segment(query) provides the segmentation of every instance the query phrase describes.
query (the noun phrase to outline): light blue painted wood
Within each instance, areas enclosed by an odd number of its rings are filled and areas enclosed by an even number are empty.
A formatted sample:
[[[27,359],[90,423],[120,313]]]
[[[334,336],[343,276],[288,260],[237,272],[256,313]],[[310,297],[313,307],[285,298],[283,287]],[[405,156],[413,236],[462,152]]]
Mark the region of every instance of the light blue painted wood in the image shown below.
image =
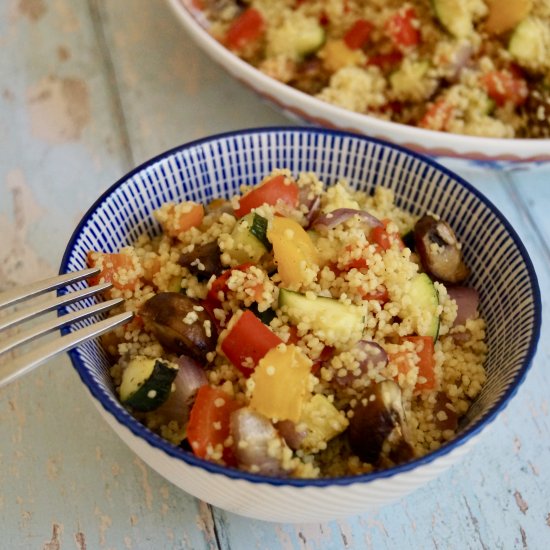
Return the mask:
[[[520,234],[533,259],[543,292],[544,313],[543,336],[532,370],[513,402],[465,459],[432,483],[379,512],[319,525],[281,525],[250,520],[210,508],[170,485],[130,453],[102,422],[64,356],[0,392],[0,548],[106,548],[313,549],[479,549],[547,549],[550,545],[550,428],[548,394],[550,386],[550,337],[547,291],[550,286],[550,223],[547,213],[550,202],[550,168],[503,177],[477,171],[463,173],[502,210]],[[0,286],[34,278],[37,273],[54,272],[74,223],[100,192],[132,166],[169,147],[213,133],[244,127],[288,123],[214,64],[191,42],[174,20],[164,2],[89,0],[85,2],[25,0],[1,4],[0,11],[0,231],[5,243],[0,249]]]

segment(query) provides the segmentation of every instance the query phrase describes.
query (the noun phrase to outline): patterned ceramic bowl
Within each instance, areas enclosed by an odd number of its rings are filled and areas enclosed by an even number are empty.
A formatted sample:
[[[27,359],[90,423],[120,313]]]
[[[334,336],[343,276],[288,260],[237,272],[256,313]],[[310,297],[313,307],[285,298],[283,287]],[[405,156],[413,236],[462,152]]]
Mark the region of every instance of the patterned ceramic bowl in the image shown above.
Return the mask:
[[[433,211],[451,224],[464,244],[465,258],[472,271],[471,284],[479,290],[481,315],[486,319],[489,352],[486,367],[489,379],[461,425],[457,437],[434,452],[408,463],[375,473],[346,478],[307,480],[270,478],[219,466],[200,459],[153,434],[129,414],[117,399],[109,373],[109,363],[99,341],[90,341],[70,353],[72,362],[103,417],[136,454],[168,480],[196,497],[238,514],[271,521],[296,522],[321,521],[364,512],[399,498],[435,477],[464,455],[488,425],[501,413],[524,379],[534,354],[539,334],[541,309],[538,285],[531,262],[519,238],[497,209],[470,185],[446,169],[415,153],[362,136],[327,130],[289,128],[248,130],[216,136],[179,147],[148,162],[121,179],[99,198],[82,219],[68,245],[61,268],[65,272],[84,268],[88,250],[114,251],[133,242],[142,233],[157,234],[160,230],[151,213],[165,201],[186,199],[205,202],[216,196],[232,196],[242,184],[253,184],[275,167],[287,167],[294,173],[313,170],[326,184],[345,177],[354,187],[368,192],[378,185],[394,189],[398,206],[418,215],[428,210]]]
[[[192,39],[214,60],[238,80],[249,87],[292,119],[318,126],[348,131],[389,141],[430,156],[454,169],[531,170],[550,162],[550,139],[507,139],[475,137],[432,131],[387,121],[371,116],[350,111],[325,102],[271,78],[238,57],[212,37],[207,31],[208,23],[200,11],[195,0],[167,0],[174,12]]]

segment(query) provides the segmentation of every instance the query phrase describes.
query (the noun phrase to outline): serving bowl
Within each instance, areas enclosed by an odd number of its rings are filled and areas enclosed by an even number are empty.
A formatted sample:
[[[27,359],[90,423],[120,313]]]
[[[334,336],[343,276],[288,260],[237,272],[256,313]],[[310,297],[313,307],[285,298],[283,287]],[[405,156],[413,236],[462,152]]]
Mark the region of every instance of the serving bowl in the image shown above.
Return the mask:
[[[404,146],[412,150],[428,155],[449,167],[460,170],[482,169],[501,170],[531,170],[543,166],[550,161],[550,139],[512,139],[475,137],[428,130],[388,121],[369,115],[357,113],[325,102],[271,78],[238,57],[209,34],[208,29],[209,24],[202,12],[196,7],[197,2],[190,0],[168,0],[169,4],[190,37],[216,62],[238,80],[253,90],[269,103],[292,119],[313,125],[352,132],[377,138]]]
[[[462,457],[513,397],[527,373],[537,345],[541,319],[540,296],[534,268],[518,236],[496,208],[472,186],[432,160],[405,149],[356,134],[313,128],[266,128],[224,134],[189,143],[158,156],[129,173],[107,190],[85,214],[68,244],[61,266],[62,273],[83,268],[89,250],[112,252],[135,241],[144,232],[152,236],[161,231],[151,212],[167,201],[191,200],[204,203],[215,197],[234,195],[242,184],[252,185],[276,167],[288,167],[292,172],[313,171],[328,185],[343,177],[355,188],[368,192],[378,185],[394,189],[397,206],[417,215],[430,210],[449,222],[464,245],[465,259],[472,271],[470,282],[480,293],[480,312],[487,322],[487,383],[463,420],[456,438],[426,456],[386,470],[358,476],[329,479],[279,479],[244,472],[203,461],[182,448],[174,446],[145,428],[119,403],[109,372],[109,360],[99,340],[90,341],[70,352],[71,360],[103,418],[137,455],[161,475],[185,491],[216,506],[248,517],[281,522],[321,521],[361,513],[394,500],[428,482]],[[86,319],[74,328],[88,324]]]

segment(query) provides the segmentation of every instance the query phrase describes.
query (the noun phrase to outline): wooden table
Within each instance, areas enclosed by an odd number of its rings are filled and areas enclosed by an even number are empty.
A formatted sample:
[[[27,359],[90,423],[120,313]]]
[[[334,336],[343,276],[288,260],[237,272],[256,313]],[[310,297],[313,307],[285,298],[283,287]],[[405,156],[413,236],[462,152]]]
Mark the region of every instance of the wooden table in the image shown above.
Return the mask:
[[[550,167],[531,173],[493,174],[486,172],[464,174],[500,208],[519,232],[535,263],[543,295],[545,322],[537,356],[527,380],[507,410],[501,415],[466,459],[428,486],[378,512],[320,525],[282,525],[250,520],[214,509],[173,487],[132,454],[101,420],[65,355],[0,391],[0,549],[158,549],[162,548],[211,549],[479,549],[550,549],[550,440],[549,393],[550,329],[547,316],[550,308],[546,292],[550,285]],[[66,243],[78,220],[97,196],[128,170],[165,149],[210,134],[239,128],[289,123],[204,56],[179,27],[164,2],[145,0],[6,0],[0,6],[0,289],[56,273]]]

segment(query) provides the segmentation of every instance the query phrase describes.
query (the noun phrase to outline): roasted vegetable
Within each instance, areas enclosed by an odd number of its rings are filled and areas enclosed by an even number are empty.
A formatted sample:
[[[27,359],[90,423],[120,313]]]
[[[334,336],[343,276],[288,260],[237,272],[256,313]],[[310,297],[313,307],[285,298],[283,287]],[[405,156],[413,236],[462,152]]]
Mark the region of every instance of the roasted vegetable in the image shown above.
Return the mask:
[[[458,283],[463,281],[469,276],[469,270],[463,261],[460,245],[453,230],[445,221],[437,219],[429,215],[425,215],[417,221],[414,228],[415,246],[425,270],[435,278],[448,283]]]
[[[181,294],[173,292],[163,292],[154,296],[143,304],[139,314],[144,320],[146,327],[151,331],[166,350],[181,355],[187,355],[201,362],[205,362],[207,353],[214,350],[217,342],[217,335],[215,324],[199,302]]]
[[[405,421],[405,414],[403,409],[401,391],[398,385],[394,381],[386,380],[369,387],[353,409],[353,415],[350,420],[349,429],[349,439],[351,447],[361,460],[373,464],[378,464],[385,442],[390,446],[389,456],[394,462],[399,463],[408,460],[414,456],[414,451],[409,441]]]
[[[182,253],[179,259],[178,263],[186,268],[200,280],[208,279],[213,275],[217,276],[222,272],[223,268],[220,258],[221,254],[217,241],[214,241],[203,245],[195,245],[192,251],[188,252]]]

